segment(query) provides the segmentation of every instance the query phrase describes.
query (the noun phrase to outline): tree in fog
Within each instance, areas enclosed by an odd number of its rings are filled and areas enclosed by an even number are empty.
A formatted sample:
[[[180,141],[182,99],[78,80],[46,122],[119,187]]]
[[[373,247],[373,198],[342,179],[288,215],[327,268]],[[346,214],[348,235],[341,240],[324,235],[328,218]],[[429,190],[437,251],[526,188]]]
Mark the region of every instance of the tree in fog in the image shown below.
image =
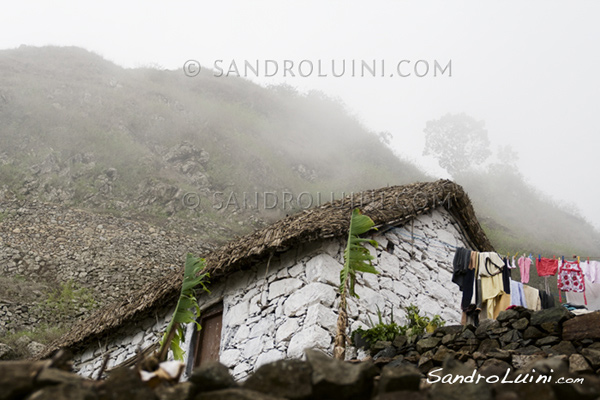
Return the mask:
[[[436,157],[440,166],[454,177],[466,171],[471,167],[482,163],[491,155],[490,144],[486,130],[484,126],[484,121],[478,121],[462,112],[461,114],[447,114],[436,120],[428,121],[424,130],[426,142],[423,154]]]

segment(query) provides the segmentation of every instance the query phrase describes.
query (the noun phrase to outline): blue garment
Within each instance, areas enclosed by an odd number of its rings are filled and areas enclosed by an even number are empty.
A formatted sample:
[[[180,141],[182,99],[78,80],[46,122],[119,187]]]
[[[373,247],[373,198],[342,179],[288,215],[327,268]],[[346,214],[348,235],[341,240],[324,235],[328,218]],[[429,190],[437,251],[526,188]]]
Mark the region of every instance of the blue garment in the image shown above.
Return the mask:
[[[523,283],[511,280],[510,282],[511,292],[511,305],[527,307],[527,303],[525,297],[523,289]]]

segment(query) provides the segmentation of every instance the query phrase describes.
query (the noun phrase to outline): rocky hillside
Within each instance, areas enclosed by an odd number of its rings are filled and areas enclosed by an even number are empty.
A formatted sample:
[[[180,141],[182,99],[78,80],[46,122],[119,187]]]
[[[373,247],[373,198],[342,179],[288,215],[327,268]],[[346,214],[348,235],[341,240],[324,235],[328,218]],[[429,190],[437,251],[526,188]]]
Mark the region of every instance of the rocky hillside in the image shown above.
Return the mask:
[[[0,204],[0,262],[2,279],[0,283],[0,336],[21,330],[30,331],[59,326],[66,328],[73,319],[85,317],[92,309],[127,297],[147,283],[160,278],[168,272],[182,267],[188,252],[203,254],[210,250],[212,246],[168,227],[160,228],[144,222],[124,219],[107,214],[102,214],[34,201],[2,200]],[[216,230],[223,229],[215,224],[212,228]]]

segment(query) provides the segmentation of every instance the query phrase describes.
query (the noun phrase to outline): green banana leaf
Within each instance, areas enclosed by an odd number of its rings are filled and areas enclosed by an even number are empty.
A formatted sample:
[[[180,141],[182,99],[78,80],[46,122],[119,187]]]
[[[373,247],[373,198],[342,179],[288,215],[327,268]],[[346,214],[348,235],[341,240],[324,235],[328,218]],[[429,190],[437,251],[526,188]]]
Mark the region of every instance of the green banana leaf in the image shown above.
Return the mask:
[[[361,238],[358,236],[373,228],[374,224],[371,218],[361,213],[359,209],[354,209],[352,214],[349,231],[348,241],[344,256],[345,261],[344,266],[340,274],[340,293],[345,293],[348,282],[349,295],[360,298],[355,292],[356,272],[358,271],[367,273],[380,274],[371,263],[374,258],[367,249],[360,244],[365,243],[369,243],[375,247],[378,247],[378,243],[374,240]]]
[[[182,361],[185,353],[181,346],[184,339],[184,326],[190,323],[195,323],[199,331],[201,327],[197,320],[200,315],[200,311],[195,294],[195,288],[200,285],[204,291],[210,293],[206,285],[209,274],[200,272],[205,268],[205,260],[188,254],[186,260],[184,272],[184,276],[180,296],[176,308],[165,333],[161,341],[161,348],[164,346],[171,330],[175,329],[175,333],[169,345],[175,359]]]

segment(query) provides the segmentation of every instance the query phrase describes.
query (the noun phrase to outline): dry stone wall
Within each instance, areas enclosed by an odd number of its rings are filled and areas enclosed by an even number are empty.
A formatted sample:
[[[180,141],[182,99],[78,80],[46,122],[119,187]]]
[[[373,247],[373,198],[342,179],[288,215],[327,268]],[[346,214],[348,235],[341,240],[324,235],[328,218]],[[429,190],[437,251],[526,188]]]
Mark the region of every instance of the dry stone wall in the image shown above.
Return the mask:
[[[220,361],[229,368],[236,379],[241,380],[266,363],[285,358],[302,358],[305,348],[318,348],[331,355],[337,320],[339,273],[343,266],[344,239],[331,239],[317,244],[302,245],[255,267],[232,275],[225,280],[210,285],[211,294],[198,296],[201,307],[205,308],[219,301],[223,301],[223,322],[220,350]],[[379,248],[368,248],[376,257],[375,266],[381,273],[377,275],[364,274],[356,288],[361,300],[351,299],[347,302],[350,329],[370,326],[370,320],[377,321],[377,310],[381,310],[384,320],[389,321],[393,311],[395,322],[406,324],[405,306],[416,304],[427,315],[439,314],[450,324],[460,322],[459,292],[451,281],[452,260],[456,246],[465,246],[463,238],[453,217],[442,208],[417,218],[412,225],[377,233],[374,238],[381,244]],[[76,356],[75,366],[84,376],[96,376],[100,367],[102,355],[110,352],[109,368],[134,355],[137,344],[149,345],[158,339],[166,324],[171,310],[165,309],[159,317],[151,318],[133,327],[124,327],[111,342],[100,349],[94,343],[84,354]],[[186,348],[190,345],[192,328],[188,327]],[[350,349],[347,357],[355,356],[356,352]]]

